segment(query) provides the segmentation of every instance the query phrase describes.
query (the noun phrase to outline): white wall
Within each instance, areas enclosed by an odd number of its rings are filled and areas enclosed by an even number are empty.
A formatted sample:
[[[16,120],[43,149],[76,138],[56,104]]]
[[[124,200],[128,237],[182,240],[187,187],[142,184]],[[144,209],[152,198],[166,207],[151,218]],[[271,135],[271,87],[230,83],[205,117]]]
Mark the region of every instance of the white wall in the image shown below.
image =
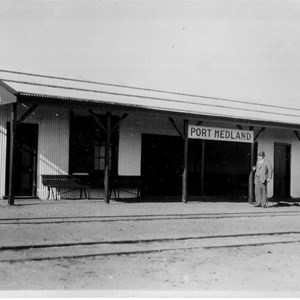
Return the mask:
[[[141,137],[143,133],[148,134],[174,135],[178,136],[179,135],[167,117],[150,116],[145,114],[130,114],[122,123],[120,127],[119,154],[119,164],[118,171],[119,175],[141,175],[141,148],[142,139]],[[235,124],[204,122],[202,126],[211,126],[227,128],[237,128]],[[176,118],[175,121],[179,130],[183,133],[183,118]],[[195,124],[200,120],[195,118],[190,120],[190,124]],[[246,126],[244,130],[247,130]]]
[[[119,152],[119,156],[118,160],[119,162],[118,171],[119,175],[128,175],[137,176],[141,175],[141,153],[142,133],[152,134],[173,135],[178,135],[174,128],[170,122],[167,118],[161,118],[152,116],[130,114],[123,122],[120,127]],[[180,126],[179,128],[181,131],[183,126],[181,120],[176,120]]]
[[[138,115],[130,114],[120,127],[119,161],[119,168],[118,170],[120,175],[141,175],[141,137],[142,133],[173,135],[178,135],[168,119],[166,117],[162,118],[149,116],[140,114]],[[267,158],[268,158],[274,167],[274,143],[286,143],[291,145],[291,196],[295,198],[300,197],[300,173],[299,169],[300,165],[300,142],[297,138],[292,130],[274,129],[267,129],[260,134],[257,140],[258,144],[258,151],[265,150]],[[209,126],[229,128],[237,128],[236,124],[232,124],[216,122],[208,122],[206,121],[201,124],[204,126]],[[268,197],[273,197],[273,180],[269,183],[268,193]],[[183,119],[176,119],[179,129],[182,130],[183,126]],[[255,135],[257,134],[261,127],[255,127]],[[196,124],[197,119],[190,120],[190,123]],[[249,127],[243,125],[243,129],[248,130]]]
[[[25,122],[39,124],[38,151],[38,157],[37,192],[39,197],[43,199],[46,198],[46,190],[41,183],[41,174],[67,174],[69,165],[69,110],[60,108],[46,107],[40,106],[34,112]],[[130,114],[121,124],[120,129],[119,152],[119,162],[118,169],[119,175],[141,175],[141,151],[142,133],[170,135],[179,135],[167,118],[148,116],[144,114]],[[299,170],[300,162],[300,143],[296,137],[292,130],[267,129],[258,137],[258,151],[264,150],[269,160],[274,164],[274,142],[291,144],[291,197],[300,197],[300,174]],[[5,190],[6,136],[6,124],[10,117],[11,105],[0,106],[0,198],[4,195]],[[236,125],[203,122],[204,126],[222,126],[225,128],[236,128]],[[19,117],[28,109],[19,104],[18,111]],[[183,119],[176,119],[179,129],[183,129]],[[273,180],[269,187],[269,197],[273,196]],[[196,124],[196,119],[191,123]],[[257,127],[256,132],[260,129]]]
[[[10,117],[10,105],[6,105],[4,106],[0,106],[0,199],[4,196],[5,192],[5,187],[6,161],[6,157],[7,137],[7,122],[9,121]]]
[[[38,114],[37,122],[39,125],[38,154],[38,165],[37,163],[38,170],[37,174],[38,182],[37,190],[38,196],[42,199],[46,199],[46,189],[41,182],[41,174],[68,174],[69,162],[69,110],[60,108],[51,108],[43,107],[37,112]]]
[[[37,196],[43,199],[47,197],[46,189],[41,182],[41,174],[68,174],[69,156],[69,112],[67,109],[39,106],[23,123],[28,123],[39,124],[38,135],[37,174]],[[7,134],[6,126],[8,121],[10,121],[10,117],[11,105],[0,106],[0,175],[0,197],[3,197],[5,190],[5,180],[6,156]],[[18,107],[18,118],[20,118],[28,108],[20,104]]]
[[[290,186],[291,193],[291,197],[296,198],[300,197],[300,183],[299,185],[300,178],[300,174],[299,170],[300,164],[300,142],[292,130],[287,130],[271,129],[267,129],[261,133],[258,139],[258,151],[265,151],[267,160],[268,158],[274,167],[274,143],[283,143],[291,145],[291,188]],[[273,195],[274,181],[272,180],[269,185],[268,193],[268,197],[274,196]]]

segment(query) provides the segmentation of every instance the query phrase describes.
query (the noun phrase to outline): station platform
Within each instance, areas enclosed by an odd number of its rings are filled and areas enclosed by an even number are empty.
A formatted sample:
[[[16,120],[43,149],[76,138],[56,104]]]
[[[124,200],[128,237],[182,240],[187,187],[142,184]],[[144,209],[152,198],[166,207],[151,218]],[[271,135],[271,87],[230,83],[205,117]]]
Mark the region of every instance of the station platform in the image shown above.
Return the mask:
[[[132,200],[126,199],[117,201],[112,199],[109,204],[105,203],[103,199],[97,200],[73,200],[50,200],[28,199],[15,199],[15,206],[9,206],[7,200],[0,200],[0,218],[15,218],[29,216],[29,217],[82,216],[117,216],[146,215],[191,214],[221,214],[266,212],[295,211],[300,211],[300,204],[299,199],[283,199],[269,200],[267,208],[254,207],[253,204],[248,203],[247,199],[200,198],[193,198],[186,203],[182,203],[179,198],[150,198],[141,200],[133,199]]]

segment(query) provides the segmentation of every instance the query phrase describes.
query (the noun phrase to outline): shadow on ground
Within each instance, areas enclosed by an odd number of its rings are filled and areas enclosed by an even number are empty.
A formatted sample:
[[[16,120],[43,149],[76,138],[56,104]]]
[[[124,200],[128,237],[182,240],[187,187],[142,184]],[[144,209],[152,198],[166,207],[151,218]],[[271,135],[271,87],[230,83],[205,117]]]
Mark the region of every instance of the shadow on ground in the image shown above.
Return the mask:
[[[280,208],[283,207],[299,206],[300,206],[300,203],[298,202],[282,202],[280,201],[275,204],[270,205],[268,206],[274,208],[278,207]]]

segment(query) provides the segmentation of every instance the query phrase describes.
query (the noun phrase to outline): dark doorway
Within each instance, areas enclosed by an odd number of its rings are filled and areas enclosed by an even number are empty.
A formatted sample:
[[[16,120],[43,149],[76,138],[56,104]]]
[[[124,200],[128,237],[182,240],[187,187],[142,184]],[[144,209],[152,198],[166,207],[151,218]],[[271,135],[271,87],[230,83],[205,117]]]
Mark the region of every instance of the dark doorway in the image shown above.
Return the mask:
[[[142,181],[141,196],[177,196],[181,194],[182,184],[183,142],[183,138],[176,136],[169,136],[146,134],[142,134],[142,160],[141,167]]]
[[[203,194],[204,190],[203,180],[204,176],[204,159],[205,149],[204,151],[205,144],[205,140],[190,139],[188,146],[188,184],[187,182],[188,195],[193,196],[198,196]],[[181,159],[183,160],[183,156]]]
[[[247,143],[225,142],[219,141],[206,141],[205,150],[205,161],[204,168],[205,170],[204,187],[205,194],[209,196],[247,196],[248,192],[248,181],[250,169],[251,144]]]
[[[189,140],[188,167],[188,195],[193,196],[231,196],[244,197],[248,195],[248,183],[250,168],[251,145],[247,143],[236,143],[215,141]],[[142,185],[141,196],[180,196],[182,191],[183,151],[183,138],[176,136],[170,136],[142,134],[142,163],[141,167],[142,181]]]
[[[32,124],[20,123],[17,128],[16,139],[17,143],[16,156],[16,163],[17,169],[16,168],[15,196],[26,196],[35,197],[36,195],[37,162],[38,131],[38,124]],[[7,128],[8,135],[7,136],[7,148],[6,171],[6,195],[8,195],[9,179],[9,170],[10,128],[10,123],[8,123]]]
[[[274,197],[290,197],[290,171],[291,151],[291,146],[286,144],[279,144],[275,143],[274,150]]]

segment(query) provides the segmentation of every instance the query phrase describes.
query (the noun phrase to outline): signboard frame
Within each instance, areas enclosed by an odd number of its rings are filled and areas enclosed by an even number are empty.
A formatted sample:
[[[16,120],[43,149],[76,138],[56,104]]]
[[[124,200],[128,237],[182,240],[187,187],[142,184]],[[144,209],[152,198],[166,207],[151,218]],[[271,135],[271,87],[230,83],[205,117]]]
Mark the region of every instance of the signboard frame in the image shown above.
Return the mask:
[[[220,141],[236,142],[249,143],[253,143],[254,141],[254,131],[248,130],[244,130],[225,128],[216,127],[212,127],[193,125],[189,125],[188,128],[188,138],[191,139],[213,140]]]

